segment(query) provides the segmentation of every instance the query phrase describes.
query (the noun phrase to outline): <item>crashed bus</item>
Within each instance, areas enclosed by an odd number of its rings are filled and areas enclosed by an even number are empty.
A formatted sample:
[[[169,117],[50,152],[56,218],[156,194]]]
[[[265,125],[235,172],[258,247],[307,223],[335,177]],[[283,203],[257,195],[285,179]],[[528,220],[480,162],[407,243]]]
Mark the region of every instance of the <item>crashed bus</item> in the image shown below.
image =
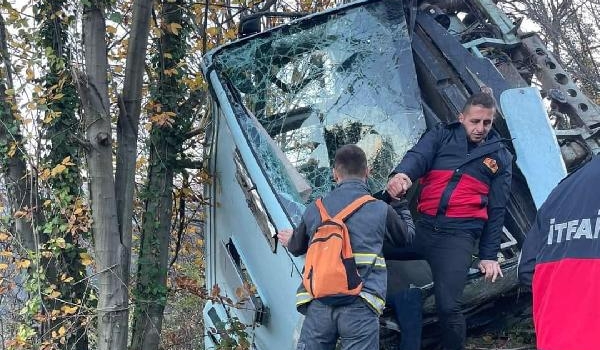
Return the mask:
[[[205,227],[207,289],[215,287],[232,302],[209,301],[205,306],[206,348],[215,347],[231,322],[245,324],[254,349],[294,349],[303,320],[295,308],[295,291],[300,282],[303,259],[291,256],[276,240],[276,231],[298,224],[306,204],[329,191],[334,185],[331,170],[334,153],[339,146],[353,142],[365,150],[371,172],[368,185],[373,192],[382,191],[392,170],[429,127],[454,120],[469,95],[488,85],[500,104],[494,127],[503,137],[512,140],[510,148],[516,159],[499,260],[505,277],[494,283],[485,283],[478,269],[471,269],[463,297],[468,327],[479,327],[506,313],[522,311],[528,299],[524,297],[515,302],[518,291],[516,270],[521,244],[539,206],[559,180],[598,151],[599,108],[578,89],[535,33],[525,33],[489,0],[406,2],[391,0],[363,0],[298,19],[266,31],[253,34],[213,50],[203,56],[202,67],[212,95],[211,111],[212,121],[207,132],[206,157],[212,180],[205,190],[209,202]],[[435,343],[436,321],[431,275],[426,261],[388,261],[390,291],[413,287],[423,290],[424,345]],[[382,349],[401,337],[390,311],[382,316]],[[406,194],[416,216],[416,190]]]

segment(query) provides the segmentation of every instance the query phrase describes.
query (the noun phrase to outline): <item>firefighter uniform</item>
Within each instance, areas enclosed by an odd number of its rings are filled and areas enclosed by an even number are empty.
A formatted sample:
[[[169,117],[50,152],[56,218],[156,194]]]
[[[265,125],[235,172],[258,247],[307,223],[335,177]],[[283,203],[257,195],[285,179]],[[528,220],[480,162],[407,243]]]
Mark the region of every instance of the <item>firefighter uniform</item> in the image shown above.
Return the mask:
[[[521,254],[518,274],[521,282],[532,286],[533,300],[533,314],[538,348],[542,350],[600,350],[600,335],[597,331],[596,324],[600,316],[600,188],[598,184],[600,180],[600,158],[595,157],[584,166],[563,180],[551,193],[539,210],[534,224],[528,233]]]

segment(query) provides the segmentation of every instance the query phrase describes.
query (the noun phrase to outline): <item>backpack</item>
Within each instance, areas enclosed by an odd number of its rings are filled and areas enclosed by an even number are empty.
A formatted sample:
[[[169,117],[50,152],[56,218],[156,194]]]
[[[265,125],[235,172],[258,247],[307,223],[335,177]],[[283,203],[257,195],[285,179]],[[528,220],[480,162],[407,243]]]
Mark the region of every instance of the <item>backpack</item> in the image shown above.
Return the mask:
[[[321,221],[309,244],[306,255],[302,283],[306,290],[315,298],[319,298],[335,296],[355,296],[359,294],[363,286],[362,279],[358,272],[351,246],[348,230],[344,221],[366,203],[375,200],[371,195],[364,195],[348,205],[332,218],[327,212],[320,197],[315,203],[320,213]]]

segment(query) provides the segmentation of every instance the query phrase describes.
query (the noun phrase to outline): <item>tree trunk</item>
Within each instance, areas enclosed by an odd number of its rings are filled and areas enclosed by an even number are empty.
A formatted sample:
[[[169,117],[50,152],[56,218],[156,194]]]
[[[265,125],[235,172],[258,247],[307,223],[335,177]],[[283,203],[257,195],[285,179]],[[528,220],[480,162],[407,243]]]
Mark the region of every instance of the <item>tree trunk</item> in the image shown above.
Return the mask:
[[[45,49],[47,56],[43,68],[43,93],[47,98],[44,122],[41,126],[43,138],[48,141],[39,168],[52,168],[69,158],[69,171],[48,178],[44,184],[48,186],[40,192],[49,203],[44,206],[46,220],[42,221],[44,227],[55,226],[55,230],[41,230],[40,241],[47,248],[53,245],[52,240],[59,238],[66,242],[65,247],[53,246],[53,255],[40,257],[40,266],[44,267],[45,279],[39,279],[40,289],[55,288],[61,293],[60,300],[50,298],[42,300],[41,312],[47,317],[39,329],[42,336],[42,341],[51,339],[51,332],[65,325],[64,319],[51,317],[53,310],[58,310],[66,304],[73,305],[84,304],[86,300],[90,300],[90,289],[87,283],[81,283],[86,277],[86,267],[82,262],[81,253],[87,253],[87,249],[81,245],[80,237],[90,238],[88,233],[80,229],[69,231],[57,229],[63,225],[68,225],[68,221],[64,212],[80,204],[83,181],[81,174],[82,151],[77,133],[80,128],[80,120],[77,115],[79,108],[79,100],[71,71],[71,49],[68,44],[68,17],[59,16],[55,14],[70,11],[66,0],[41,0],[36,3],[35,19],[38,30],[39,44]],[[87,317],[75,315],[68,320],[69,333],[64,344],[64,349],[75,350],[87,350],[89,346]],[[65,276],[69,276],[74,283],[63,283]]]
[[[14,97],[8,95],[6,89],[13,89],[13,84],[10,61],[10,57],[8,52],[5,22],[3,17],[0,13],[0,54],[1,58],[0,67],[0,147],[6,148],[1,166],[9,201],[11,215],[14,219],[15,231],[18,239],[26,250],[34,251],[37,247],[34,235],[33,224],[33,219],[37,216],[35,208],[37,204],[32,194],[32,177],[28,175],[21,141],[20,124],[14,117],[13,109],[18,108]],[[14,216],[14,213],[20,211],[25,212],[25,206],[30,210],[29,215],[20,215]],[[11,157],[8,153],[11,149],[14,144],[14,153]]]
[[[160,343],[160,336],[167,293],[166,279],[167,275],[170,232],[172,219],[174,167],[190,124],[186,121],[191,117],[181,114],[179,108],[184,99],[184,88],[180,78],[184,75],[182,68],[178,65],[185,56],[185,25],[182,21],[183,16],[183,0],[163,1],[160,20],[167,28],[158,42],[159,46],[153,61],[157,65],[159,76],[150,93],[155,106],[159,106],[155,113],[173,113],[173,123],[161,124],[155,121],[150,134],[150,153],[148,179],[143,195],[146,199],[142,228],[136,287],[136,303],[133,326],[131,350],[157,350]],[[173,70],[178,70],[178,74],[166,74]]]
[[[153,137],[153,141],[157,141],[151,148],[149,176],[146,192],[149,197],[147,201],[143,222],[138,267],[136,293],[136,304],[132,334],[132,341],[131,350],[157,350],[159,345],[163,316],[167,293],[166,281],[168,264],[169,243],[173,201],[172,197],[173,179],[173,168],[167,165],[164,159],[173,158],[174,149],[163,139]]]
[[[127,285],[123,283],[124,279],[122,267],[125,246],[121,240],[118,224],[112,158],[111,120],[109,113],[108,82],[107,78],[108,64],[107,60],[106,31],[103,0],[91,0],[89,4],[84,6],[83,27],[83,36],[86,72],[85,76],[79,78],[80,93],[84,107],[86,136],[88,143],[87,156],[90,198],[95,246],[96,263],[98,275],[97,350],[123,350],[127,349],[128,320],[127,316],[128,302]]]
[[[117,201],[117,212],[121,238],[124,247],[121,266],[125,284],[129,285],[129,276],[132,230],[133,202],[135,183],[138,132],[141,107],[143,81],[145,62],[153,0],[135,0],[133,8],[133,20],[128,50],[123,91],[119,108],[120,113],[117,123],[117,149],[115,182]]]

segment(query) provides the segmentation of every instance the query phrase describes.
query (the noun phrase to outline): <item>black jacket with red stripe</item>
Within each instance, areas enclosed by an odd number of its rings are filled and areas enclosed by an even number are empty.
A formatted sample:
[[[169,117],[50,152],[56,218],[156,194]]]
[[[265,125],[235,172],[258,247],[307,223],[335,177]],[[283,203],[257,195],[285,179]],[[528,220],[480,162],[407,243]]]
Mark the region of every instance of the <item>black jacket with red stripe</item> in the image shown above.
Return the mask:
[[[480,236],[479,259],[496,260],[499,251],[506,204],[509,195],[512,172],[512,157],[499,134],[492,129],[484,142],[471,148],[464,127],[458,122],[445,125],[441,125],[425,133],[419,141],[404,157],[393,173],[405,173],[413,182],[420,178],[421,191],[417,208],[424,223],[448,232],[469,231],[476,237]]]
[[[518,273],[521,283],[532,285],[533,301],[533,312],[537,343],[539,350],[600,350],[600,334],[596,329],[600,314],[600,159],[595,157],[584,166],[564,179],[550,194],[538,212],[536,220],[526,237],[520,259]]]

